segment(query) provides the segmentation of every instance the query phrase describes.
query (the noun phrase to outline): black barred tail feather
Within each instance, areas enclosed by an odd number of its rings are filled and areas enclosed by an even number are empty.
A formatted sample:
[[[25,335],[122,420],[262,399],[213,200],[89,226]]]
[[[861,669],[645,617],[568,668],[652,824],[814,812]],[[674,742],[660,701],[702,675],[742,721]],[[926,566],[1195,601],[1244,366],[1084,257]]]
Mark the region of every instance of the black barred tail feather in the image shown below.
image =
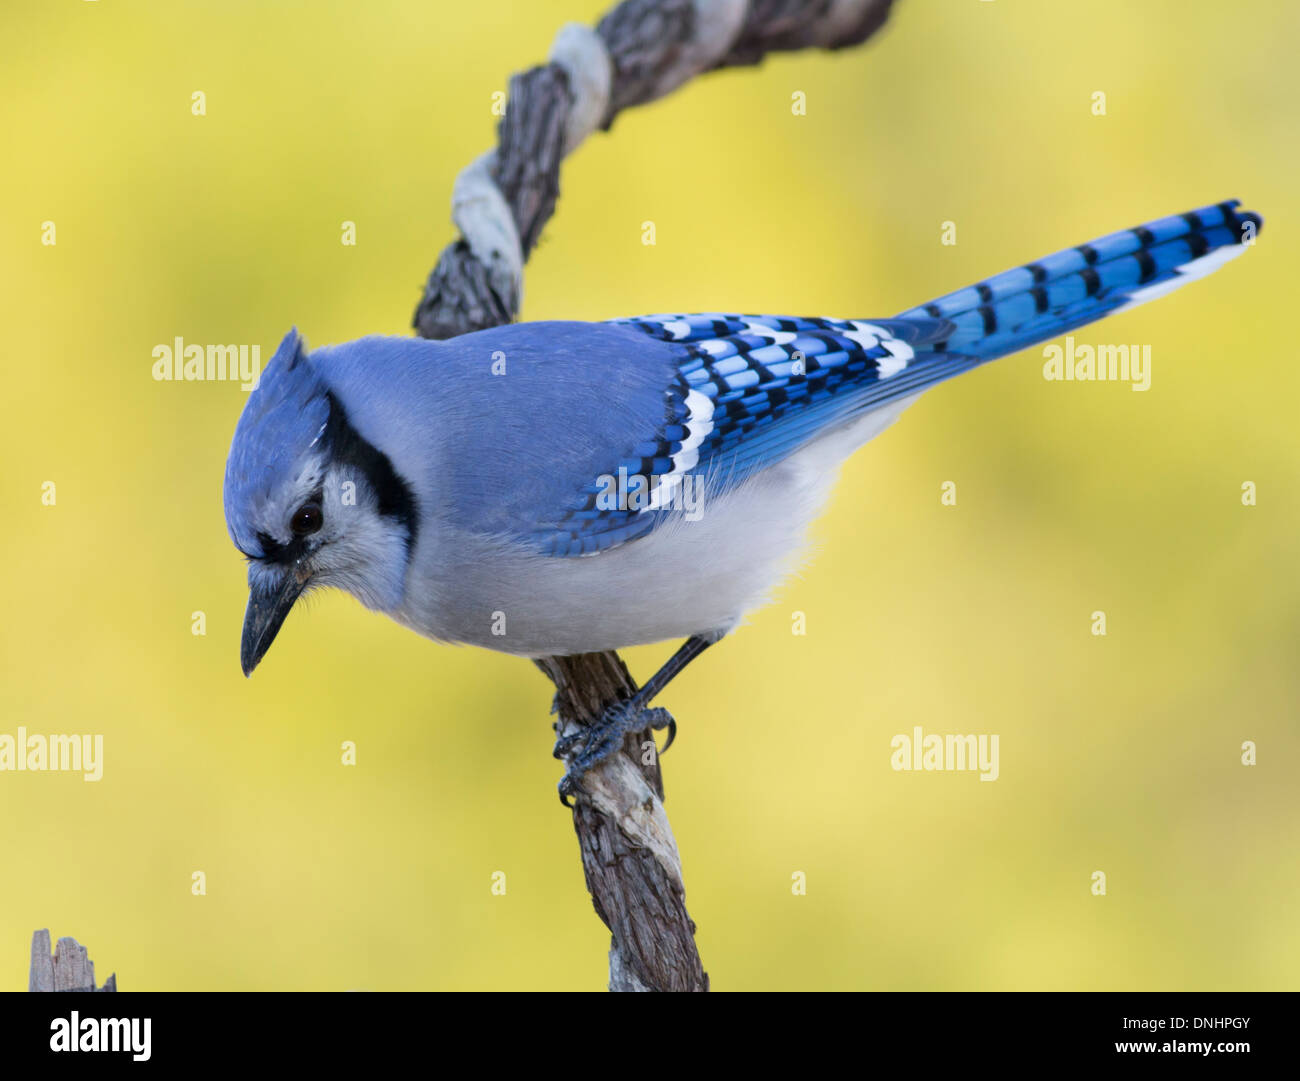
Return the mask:
[[[721,475],[736,483],[874,411],[906,403],[930,387],[991,361],[1176,289],[1185,282],[1206,275],[1251,244],[1263,222],[1233,201],[1150,222],[1049,256],[886,319],[841,319],[722,313],[663,314],[611,321],[669,347],[675,373],[665,396],[665,415],[657,431],[630,446],[630,453],[578,494],[562,522],[538,532],[539,543],[549,555],[589,555],[647,534],[662,517],[632,506],[614,511],[600,507],[605,477],[644,475],[668,479],[670,487],[686,473]],[[883,425],[857,428],[867,440]]]
[[[1164,218],[1055,253],[901,313],[901,317],[948,319],[955,327],[950,335],[931,347],[937,352],[959,353],[989,361],[1054,337],[1118,311],[1160,296],[1195,278],[1205,276],[1252,244],[1263,222],[1254,212],[1238,210],[1239,202],[1234,200]]]

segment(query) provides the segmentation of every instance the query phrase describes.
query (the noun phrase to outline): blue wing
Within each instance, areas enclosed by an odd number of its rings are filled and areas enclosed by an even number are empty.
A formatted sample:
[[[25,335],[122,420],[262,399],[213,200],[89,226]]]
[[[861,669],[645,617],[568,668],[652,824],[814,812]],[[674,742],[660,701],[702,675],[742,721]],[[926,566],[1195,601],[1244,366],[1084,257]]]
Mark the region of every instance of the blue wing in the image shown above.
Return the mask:
[[[912,309],[893,319],[863,321],[734,314],[664,315],[612,321],[612,325],[636,329],[671,348],[676,361],[660,427],[633,445],[603,478],[595,478],[560,517],[535,532],[541,550],[561,557],[601,552],[646,534],[667,516],[651,512],[685,476],[710,474],[711,485],[735,483],[776,462],[843,423],[994,359],[1160,295],[1213,270],[1251,245],[1263,221],[1234,200],[1160,219],[1059,252]],[[608,481],[617,477],[646,478],[638,500],[628,501]]]
[[[684,476],[711,474],[714,484],[731,485],[785,457],[832,427],[975,366],[979,359],[932,349],[955,329],[950,321],[928,317],[871,321],[728,314],[654,315],[612,322],[673,345],[677,362],[671,384],[666,391],[664,423],[579,493],[557,523],[537,531],[537,540],[546,553],[559,556],[595,554],[646,534],[666,517],[651,511],[666,505]]]

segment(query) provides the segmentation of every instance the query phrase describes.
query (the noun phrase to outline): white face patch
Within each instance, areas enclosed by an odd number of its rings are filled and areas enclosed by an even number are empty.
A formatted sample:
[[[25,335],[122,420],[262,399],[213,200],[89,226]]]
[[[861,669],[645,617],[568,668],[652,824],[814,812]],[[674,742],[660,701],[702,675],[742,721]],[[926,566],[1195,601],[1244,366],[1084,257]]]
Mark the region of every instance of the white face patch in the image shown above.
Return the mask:
[[[687,394],[685,400],[687,415],[686,425],[688,432],[680,450],[672,456],[672,469],[661,478],[648,503],[640,512],[659,509],[664,506],[676,488],[681,484],[683,476],[698,463],[700,445],[714,428],[712,419],[714,407],[712,400],[698,390],[691,389]]]
[[[350,468],[332,467],[324,480],[324,521],[320,542],[312,556],[310,565],[314,584],[344,589],[372,610],[392,611],[400,605],[403,595],[407,561],[407,530],[394,520],[380,515],[375,494],[361,475]]]

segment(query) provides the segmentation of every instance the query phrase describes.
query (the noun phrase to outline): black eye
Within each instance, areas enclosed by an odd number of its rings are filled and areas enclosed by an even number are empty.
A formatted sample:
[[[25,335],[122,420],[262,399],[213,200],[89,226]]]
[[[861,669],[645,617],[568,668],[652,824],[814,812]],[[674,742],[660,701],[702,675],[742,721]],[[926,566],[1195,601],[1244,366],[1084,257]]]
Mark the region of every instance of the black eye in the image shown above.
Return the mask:
[[[293,515],[290,524],[291,531],[298,536],[303,536],[315,533],[320,529],[323,521],[321,507],[312,501],[302,505]]]

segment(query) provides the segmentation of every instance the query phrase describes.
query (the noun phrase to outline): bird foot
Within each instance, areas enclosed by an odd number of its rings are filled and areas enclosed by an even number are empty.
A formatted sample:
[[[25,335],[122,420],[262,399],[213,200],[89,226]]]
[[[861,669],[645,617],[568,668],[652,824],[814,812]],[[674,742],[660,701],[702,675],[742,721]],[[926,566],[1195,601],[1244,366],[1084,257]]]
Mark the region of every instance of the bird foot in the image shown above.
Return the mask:
[[[553,752],[554,757],[565,760],[567,769],[558,787],[561,802],[571,807],[571,799],[577,792],[585,792],[579,780],[588,770],[618,751],[628,733],[646,729],[668,729],[669,737],[664,749],[671,745],[676,732],[676,722],[666,709],[637,707],[629,699],[609,706],[596,722],[557,739]]]

